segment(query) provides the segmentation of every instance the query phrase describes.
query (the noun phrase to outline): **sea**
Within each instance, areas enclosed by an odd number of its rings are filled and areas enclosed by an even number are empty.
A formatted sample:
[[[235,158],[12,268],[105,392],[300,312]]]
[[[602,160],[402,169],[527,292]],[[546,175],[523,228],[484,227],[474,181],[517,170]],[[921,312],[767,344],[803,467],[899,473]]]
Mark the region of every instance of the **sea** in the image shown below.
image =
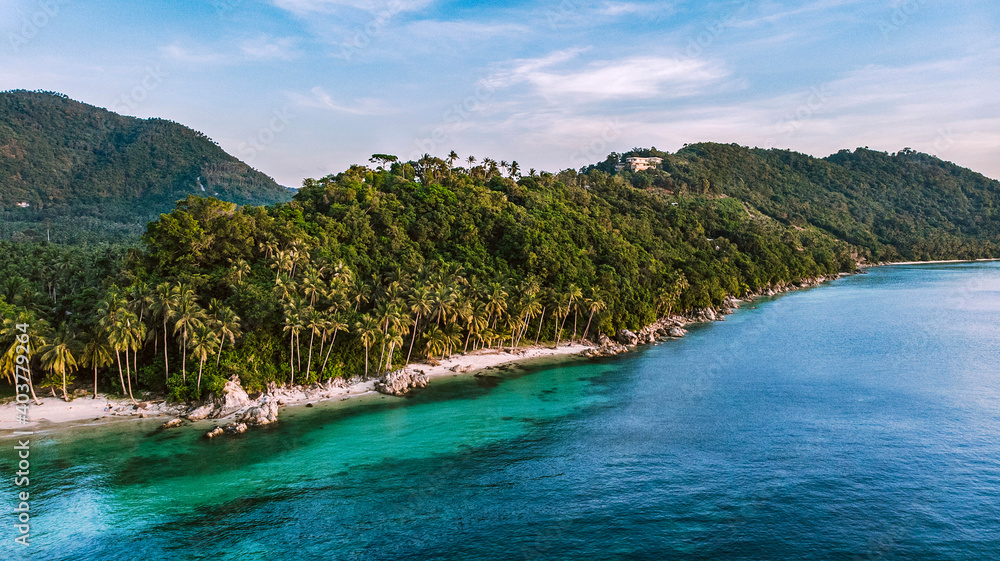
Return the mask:
[[[281,410],[280,423],[235,436],[203,438],[211,423],[160,431],[161,420],[139,420],[36,431],[30,438],[30,546],[14,542],[18,535],[15,439],[0,434],[1,559],[77,560],[254,560],[989,560],[1000,559],[1000,263],[890,265],[807,289],[747,302],[725,320],[693,327],[685,338],[644,347],[618,357],[531,363],[438,379],[406,399],[378,395]]]

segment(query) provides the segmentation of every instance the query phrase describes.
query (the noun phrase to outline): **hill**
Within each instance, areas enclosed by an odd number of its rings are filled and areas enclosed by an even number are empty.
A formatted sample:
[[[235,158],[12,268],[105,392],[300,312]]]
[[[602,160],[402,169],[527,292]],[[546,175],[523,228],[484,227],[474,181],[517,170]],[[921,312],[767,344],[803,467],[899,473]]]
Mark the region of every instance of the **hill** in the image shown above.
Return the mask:
[[[148,221],[173,208],[175,202],[191,194],[206,195],[241,204],[266,204],[291,199],[291,192],[229,154],[203,134],[171,121],[127,117],[56,94],[43,92],[11,91],[0,93],[0,219],[0,239],[28,239],[44,237],[44,228],[50,226],[59,241],[90,239],[138,238]]]
[[[788,225],[799,227],[810,225],[859,247],[864,255],[877,261],[996,257],[1000,240],[1000,182],[935,157],[906,149],[891,154],[867,149],[844,150],[822,159],[786,150],[752,149],[736,145],[705,143],[687,146],[673,155],[653,149],[636,149],[624,154],[614,154],[594,168],[614,173],[615,163],[631,155],[663,157],[662,169],[623,174],[638,186],[688,193],[727,195],[741,200]]]
[[[14,357],[16,323],[31,324],[36,342],[81,350],[84,343],[118,348],[131,360],[99,363],[104,387],[165,391],[174,399],[195,399],[237,374],[246,388],[258,392],[271,383],[312,382],[334,377],[379,374],[422,358],[433,359],[470,349],[512,347],[634,329],[677,311],[727,306],[727,300],[857,268],[857,263],[901,257],[997,257],[996,181],[910,150],[893,155],[861,150],[819,159],[795,153],[702,143],[671,154],[645,149],[628,153],[663,156],[662,168],[636,172],[615,169],[620,153],[589,169],[519,175],[517,165],[486,159],[470,169],[430,156],[406,163],[376,155],[379,167],[353,166],[340,173],[306,181],[291,201],[261,208],[192,195],[148,225],[139,248],[0,243],[0,311],[5,317],[0,343]],[[38,361],[44,387],[61,387],[63,373],[56,363]],[[14,362],[0,360],[0,375],[11,374]]]

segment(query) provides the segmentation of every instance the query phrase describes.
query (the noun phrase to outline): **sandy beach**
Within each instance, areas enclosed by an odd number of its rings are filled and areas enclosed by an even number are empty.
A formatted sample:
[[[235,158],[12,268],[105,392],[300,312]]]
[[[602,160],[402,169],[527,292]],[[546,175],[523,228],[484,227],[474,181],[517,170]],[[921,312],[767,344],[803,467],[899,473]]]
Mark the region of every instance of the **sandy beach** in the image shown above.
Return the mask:
[[[99,394],[96,400],[90,396],[80,397],[68,402],[52,397],[40,397],[42,405],[29,402],[27,425],[18,421],[18,413],[13,402],[0,405],[0,430],[33,430],[41,428],[56,428],[49,425],[75,426],[82,423],[104,422],[119,420],[177,416],[177,411],[152,411],[142,416],[134,414],[116,414],[115,408],[132,403],[128,399],[114,398]],[[455,355],[434,366],[422,363],[412,363],[409,368],[416,371],[421,371],[430,379],[455,374],[472,375],[481,370],[510,363],[542,358],[576,355],[592,347],[576,344],[555,348],[542,346],[538,347],[520,348],[514,353],[492,349],[485,349],[462,355]],[[302,405],[329,400],[337,400],[375,393],[373,379],[347,387],[317,390],[306,387],[283,388],[280,402],[284,406]]]

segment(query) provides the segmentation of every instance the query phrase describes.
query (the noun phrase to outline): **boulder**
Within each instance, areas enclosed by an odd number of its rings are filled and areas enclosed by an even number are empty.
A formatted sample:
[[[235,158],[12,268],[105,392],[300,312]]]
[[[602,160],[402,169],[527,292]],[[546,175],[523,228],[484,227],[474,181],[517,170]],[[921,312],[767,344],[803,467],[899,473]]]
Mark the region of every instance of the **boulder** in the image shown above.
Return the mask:
[[[686,330],[682,328],[678,327],[671,327],[667,332],[669,336],[674,337],[682,337],[686,334]]]
[[[249,425],[266,425],[277,421],[278,402],[274,400],[267,400],[255,406],[251,406],[237,415],[237,422]]]
[[[617,341],[622,344],[628,346],[635,346],[638,342],[638,336],[634,333],[627,329],[620,329],[616,336]]]
[[[426,376],[407,369],[399,369],[385,375],[375,382],[375,388],[378,392],[389,395],[400,396],[405,395],[415,388],[425,387],[428,380]]]
[[[238,376],[233,376],[224,386],[221,397],[216,398],[216,406],[215,417],[224,417],[251,405],[252,403],[248,395],[241,385]]]
[[[204,435],[208,438],[213,438],[216,436],[220,435],[224,432],[222,427],[217,427],[212,430],[208,432]]]
[[[164,423],[161,428],[165,429],[172,428],[176,427],[182,424],[183,420],[180,418],[174,418]]]
[[[214,413],[215,409],[215,403],[207,403],[188,412],[186,416],[189,420],[195,421],[205,419]]]

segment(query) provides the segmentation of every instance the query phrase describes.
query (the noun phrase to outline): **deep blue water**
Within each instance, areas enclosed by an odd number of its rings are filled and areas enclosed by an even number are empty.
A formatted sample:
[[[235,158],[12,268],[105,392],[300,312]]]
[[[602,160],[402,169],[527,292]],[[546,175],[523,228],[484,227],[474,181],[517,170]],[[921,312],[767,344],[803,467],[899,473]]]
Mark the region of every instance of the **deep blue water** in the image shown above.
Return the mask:
[[[209,441],[193,430],[155,431],[158,420],[46,433],[33,441],[33,558],[58,560],[263,559],[477,559],[987,560],[1000,558],[1000,264],[891,266],[744,307],[725,321],[695,328],[688,337],[615,358],[499,372],[491,379],[440,379],[411,399],[379,398],[283,411],[281,424],[233,438]],[[6,529],[0,558],[23,558]],[[0,500],[13,504],[14,489],[6,475],[0,485]]]

